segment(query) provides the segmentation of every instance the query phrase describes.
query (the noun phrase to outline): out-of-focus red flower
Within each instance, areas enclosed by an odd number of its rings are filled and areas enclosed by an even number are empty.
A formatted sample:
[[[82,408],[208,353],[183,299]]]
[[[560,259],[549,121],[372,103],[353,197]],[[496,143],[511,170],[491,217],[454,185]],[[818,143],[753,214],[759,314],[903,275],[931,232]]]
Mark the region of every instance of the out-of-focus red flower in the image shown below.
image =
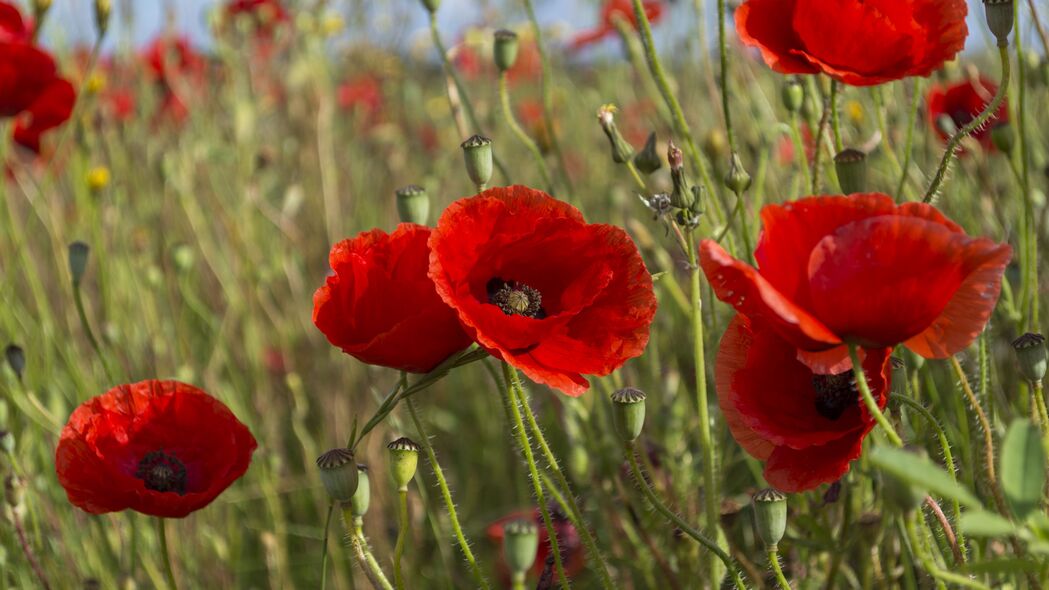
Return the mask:
[[[764,476],[770,485],[784,492],[799,492],[838,480],[848,471],[850,462],[860,456],[863,439],[876,423],[859,396],[851,368],[835,374],[817,374],[798,360],[794,346],[770,330],[752,323],[745,315],[737,314],[723,335],[716,361],[716,382],[719,404],[728,426],[736,441],[751,455],[766,462]],[[863,367],[872,394],[880,408],[885,406],[891,372],[890,347],[866,351]]]
[[[946,358],[966,348],[982,331],[999,296],[1002,274],[1011,257],[1011,247],[985,238],[972,237],[930,205],[915,202],[898,205],[887,194],[870,194],[810,197],[781,205],[767,205],[762,211],[763,230],[754,254],[759,270],[731,256],[713,240],[704,240],[700,247],[701,265],[718,298],[732,305],[761,329],[770,329],[799,350],[798,358],[819,373],[837,373],[849,366],[846,341],[871,349],[891,347],[901,343],[925,358]]]
[[[229,17],[250,16],[254,21],[256,30],[259,34],[267,36],[272,35],[276,27],[290,20],[289,14],[280,0],[233,0],[226,5],[226,12]]]
[[[106,92],[105,97],[105,107],[113,118],[119,121],[126,121],[132,118],[136,112],[137,102],[134,92],[128,89],[115,89]]]
[[[161,101],[160,114],[178,122],[184,120],[190,113],[185,100],[187,93],[200,90],[205,80],[206,60],[192,46],[188,39],[181,37],[171,37],[164,36],[156,38],[145,50],[143,56],[148,72],[161,91]]]
[[[16,6],[0,1],[0,118],[15,118],[13,135],[15,142],[35,152],[40,153],[40,141],[43,133],[64,123],[71,115],[76,98],[75,91],[70,83],[59,76],[52,56],[30,42],[31,30],[26,26]]]
[[[590,387],[583,375],[607,375],[643,352],[657,305],[650,276],[633,241],[620,227],[586,223],[577,209],[542,192],[525,186],[498,187],[451,204],[441,216],[430,240],[430,275],[444,301],[456,310],[466,329],[487,352],[523,371],[529,378],[577,397]]]
[[[926,96],[928,118],[935,133],[945,142],[950,135],[942,123],[942,118],[947,117],[952,122],[955,129],[960,129],[971,122],[990,102],[998,90],[997,85],[985,79],[981,78],[977,80],[970,79],[948,86],[936,85],[931,88]],[[1007,103],[1003,102],[987,123],[974,131],[970,136],[978,141],[986,149],[994,149],[991,137],[991,129],[996,124],[1009,122]]]
[[[206,506],[246,472],[257,444],[251,433],[224,404],[197,388],[180,382],[151,380],[117,387],[84,403],[74,411],[62,432],[56,453],[56,471],[71,503],[89,513],[100,514],[128,509],[154,516],[180,518]]]
[[[428,372],[454,353],[467,347],[471,342],[460,325],[455,312],[438,297],[434,285],[427,275],[430,252],[427,242],[431,232],[428,227],[402,222],[392,234],[375,229],[336,244],[330,254],[330,265],[334,272],[314,295],[313,322],[332,344],[365,363],[420,373]]]
[[[577,51],[617,34],[615,19],[622,18],[636,30],[638,29],[638,23],[634,12],[632,0],[607,0],[603,5],[601,15],[601,22],[596,28],[577,34],[569,43],[569,50]],[[644,0],[642,4],[647,18],[653,24],[659,21],[662,17],[664,8],[662,0]]]
[[[776,158],[780,166],[786,166],[794,162],[796,157],[796,151],[792,134],[782,134],[777,142]],[[805,160],[799,164],[806,166],[811,162],[815,155],[816,145],[815,137],[810,127],[807,123],[802,123],[800,126],[802,141],[805,153]]]
[[[339,85],[338,90],[338,102],[341,108],[353,112],[359,112],[370,119],[380,113],[383,109],[384,99],[381,80],[376,76],[369,74],[363,74]]]
[[[535,139],[537,145],[544,154],[550,152],[553,146],[552,139],[546,124],[544,106],[540,101],[531,99],[526,99],[520,101],[517,107],[518,116],[523,127],[529,131],[529,135]],[[554,128],[558,127],[556,120]]]
[[[504,516],[487,527],[486,534],[499,550],[500,557],[498,564],[501,577],[506,584],[510,580],[508,568],[503,558],[501,549],[505,534],[504,528],[508,523],[523,520],[536,522],[539,540],[536,555],[536,559],[531,571],[532,575],[538,576],[544,566],[546,559],[552,553],[549,537],[540,510],[536,508],[530,511],[517,511]],[[550,510],[551,519],[555,531],[566,576],[572,577],[581,572],[585,566],[585,555],[579,533],[564,514],[553,505]]]
[[[747,45],[759,48],[766,63],[776,71],[783,73],[823,73],[846,84],[857,86],[874,85],[911,76],[926,76],[952,58],[962,49],[968,32],[966,24],[967,6],[965,0],[748,0],[736,10],[735,21],[740,39]]]

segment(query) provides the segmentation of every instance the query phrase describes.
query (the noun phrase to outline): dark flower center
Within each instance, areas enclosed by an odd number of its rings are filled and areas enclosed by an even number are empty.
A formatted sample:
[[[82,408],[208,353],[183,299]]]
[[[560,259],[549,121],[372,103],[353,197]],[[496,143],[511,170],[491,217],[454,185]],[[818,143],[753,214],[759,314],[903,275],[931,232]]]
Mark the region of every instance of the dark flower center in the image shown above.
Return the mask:
[[[144,456],[140,461],[134,474],[136,478],[143,480],[147,489],[162,492],[174,492],[184,496],[187,480],[187,471],[185,465],[173,455],[162,451],[152,451]]]
[[[531,286],[515,281],[506,281],[497,277],[491,279],[486,286],[489,302],[498,307],[507,315],[519,315],[535,319],[542,319],[547,316],[542,306],[542,296],[540,292]]]
[[[831,375],[813,375],[812,382],[813,388],[816,394],[815,405],[817,412],[822,416],[830,420],[837,420],[849,407],[858,403],[858,392],[853,384],[853,376],[851,370]]]
[[[969,111],[961,109],[956,109],[949,114],[957,127],[963,127],[972,121],[974,117]]]

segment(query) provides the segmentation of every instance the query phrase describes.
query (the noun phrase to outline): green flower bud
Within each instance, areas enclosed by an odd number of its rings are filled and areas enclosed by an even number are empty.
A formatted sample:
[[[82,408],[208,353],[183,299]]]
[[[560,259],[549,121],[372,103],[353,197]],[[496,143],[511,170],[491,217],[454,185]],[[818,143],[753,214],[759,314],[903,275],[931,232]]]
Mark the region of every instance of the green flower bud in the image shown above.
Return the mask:
[[[335,448],[321,455],[316,461],[324,487],[332,499],[342,503],[349,502],[357,490],[359,482],[358,471],[353,452],[346,448]]]
[[[5,491],[5,501],[12,509],[18,509],[22,506],[25,490],[25,481],[20,477],[16,475],[8,475],[5,479],[4,485]]]
[[[430,201],[427,193],[425,189],[417,185],[412,184],[399,189],[395,192],[397,208],[400,219],[403,222],[415,223],[421,225],[426,225],[428,220],[430,205]]]
[[[906,365],[903,359],[893,356],[890,360],[892,370],[891,375],[891,393],[895,395],[905,395],[906,391],[906,384],[908,377]]]
[[[505,29],[501,29],[494,32],[493,56],[495,63],[500,72],[505,72],[512,69],[517,60],[519,44],[518,36],[515,32]]]
[[[600,107],[597,113],[597,117],[600,124],[610,143],[613,162],[621,164],[630,161],[634,154],[634,150],[630,144],[623,138],[616,125],[614,119],[614,115],[617,110],[616,106],[612,104],[607,104]]]
[[[1025,379],[1033,383],[1041,381],[1045,376],[1047,368],[1047,360],[1046,339],[1043,335],[1034,333],[1026,333],[1012,342],[1021,372]]]
[[[534,564],[539,544],[538,529],[534,522],[526,520],[518,520],[507,523],[504,527],[504,536],[503,549],[506,562],[513,576],[519,575],[523,576]]]
[[[77,241],[69,245],[68,250],[68,261],[74,287],[78,288],[85,273],[89,255],[90,248],[85,242]]]
[[[461,144],[464,156],[466,169],[470,179],[477,187],[486,187],[493,174],[493,163],[492,140],[483,136],[475,134]]]
[[[733,153],[731,157],[729,169],[724,179],[725,186],[731,190],[737,195],[743,194],[749,187],[751,183],[751,178],[743,166],[742,162],[738,154]]]
[[[694,193],[690,190],[688,181],[685,174],[683,163],[683,152],[671,139],[668,143],[667,159],[670,167],[673,189],[670,195],[670,205],[678,209],[691,209],[696,201]]]
[[[26,360],[24,350],[19,346],[15,344],[11,344],[6,347],[5,352],[6,361],[19,380],[22,380],[26,364]]]
[[[795,77],[790,77],[781,90],[781,99],[785,108],[791,113],[797,113],[803,106],[805,96],[803,84]]]
[[[404,491],[416,473],[420,448],[418,444],[406,437],[402,437],[388,444],[392,466],[392,472],[398,489]]]
[[[1010,154],[1014,150],[1016,139],[1016,135],[1012,126],[1007,122],[1001,122],[994,124],[991,130],[991,137],[993,144],[997,149],[1006,154]]]
[[[649,135],[643,148],[634,158],[634,164],[643,174],[651,174],[662,167],[662,162],[656,150],[656,136],[654,132]]]
[[[438,9],[440,4],[440,0],[422,0],[422,3],[429,13],[434,14]]]
[[[769,551],[776,550],[779,542],[784,537],[787,521],[787,496],[781,492],[772,488],[767,488],[760,491],[753,496],[753,504],[755,520],[755,526],[759,536]]]
[[[95,0],[94,9],[96,26],[100,36],[104,35],[108,28],[112,6],[111,0]]]
[[[988,26],[990,30],[996,38],[998,47],[1008,47],[1008,37],[1012,30],[1014,18],[1014,9],[1013,0],[984,0],[985,12]]]
[[[884,498],[887,504],[906,514],[911,512],[919,507],[926,496],[925,492],[917,488],[910,483],[895,476],[889,472],[882,471],[883,483],[882,490]],[[906,445],[903,450],[925,457],[927,454],[924,449],[911,445]]]
[[[368,511],[370,504],[370,480],[367,466],[361,464],[357,464],[358,476],[358,483],[357,488],[350,501],[352,514],[356,517],[363,517]]]
[[[835,155],[834,163],[842,193],[847,195],[865,192],[867,185],[867,173],[866,154],[856,149],[848,148]]]
[[[633,388],[624,388],[613,393],[610,398],[613,403],[613,426],[623,442],[631,442],[637,439],[643,428],[645,416],[645,404],[646,396],[641,390]]]

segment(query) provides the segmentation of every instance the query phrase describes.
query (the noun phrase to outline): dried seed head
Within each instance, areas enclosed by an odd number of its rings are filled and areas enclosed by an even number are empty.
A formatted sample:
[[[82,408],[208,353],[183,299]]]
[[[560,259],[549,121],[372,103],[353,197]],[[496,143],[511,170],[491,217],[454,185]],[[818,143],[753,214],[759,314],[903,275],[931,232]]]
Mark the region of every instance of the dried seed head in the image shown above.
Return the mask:
[[[354,454],[349,448],[337,448],[328,451],[320,456],[316,461],[324,487],[332,499],[339,502],[350,502],[359,487],[359,479],[357,466],[354,460]]]
[[[430,201],[426,190],[420,186],[412,184],[399,189],[395,191],[397,208],[399,216],[402,222],[415,223],[421,225],[426,225],[428,220],[430,205]]]
[[[835,155],[834,164],[843,194],[848,195],[864,192],[867,185],[867,171],[866,154],[858,149],[848,148]]]
[[[1016,353],[1016,357],[1022,374],[1030,382],[1035,383],[1039,382],[1044,378],[1047,368],[1047,358],[1046,339],[1043,335],[1035,333],[1026,333],[1013,341],[1012,345]]]

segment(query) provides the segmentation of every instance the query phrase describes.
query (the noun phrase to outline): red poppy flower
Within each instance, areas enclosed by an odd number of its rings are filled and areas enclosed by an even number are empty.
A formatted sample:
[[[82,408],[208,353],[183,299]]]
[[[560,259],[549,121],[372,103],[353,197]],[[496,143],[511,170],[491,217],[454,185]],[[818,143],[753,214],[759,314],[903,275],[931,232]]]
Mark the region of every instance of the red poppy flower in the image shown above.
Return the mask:
[[[892,347],[901,342],[925,358],[945,358],[967,347],[983,329],[999,296],[1002,274],[1011,257],[1011,247],[985,238],[970,237],[933,207],[919,203],[896,204],[888,195],[876,194],[811,197],[782,205],[767,205],[762,211],[763,230],[755,254],[760,271],[730,256],[715,242],[706,239],[700,246],[701,264],[717,295],[756,323],[772,329],[798,350],[800,359],[819,373],[840,372],[847,359],[846,341],[868,348]]]
[[[189,109],[186,103],[186,94],[197,89],[203,84],[206,65],[204,57],[197,53],[187,39],[182,37],[158,37],[145,49],[143,56],[148,72],[161,91],[160,115],[177,122],[181,122],[189,115]]]
[[[358,110],[369,120],[382,111],[384,100],[381,81],[375,75],[364,74],[342,84],[338,88],[338,102],[341,108],[351,111]]]
[[[851,368],[836,374],[816,374],[797,359],[794,346],[781,338],[773,331],[754,324],[744,315],[737,314],[722,338],[716,361],[716,384],[719,404],[733,437],[751,455],[766,462],[764,475],[770,485],[785,492],[798,492],[838,480],[848,471],[850,462],[860,456],[864,437],[875,424],[859,396]],[[885,406],[891,370],[889,347],[866,351],[863,367],[872,394],[880,407]]]
[[[232,0],[226,7],[226,11],[229,16],[247,15],[254,19],[259,33],[265,35],[272,34],[275,25],[289,20],[289,14],[280,0]]]
[[[998,90],[998,85],[981,78],[977,80],[969,79],[946,87],[939,85],[932,87],[926,97],[928,118],[934,130],[943,141],[947,141],[950,134],[942,122],[944,117],[949,118],[955,129],[959,129],[970,123],[991,101]],[[976,139],[986,149],[993,149],[991,130],[995,124],[1008,122],[1008,106],[1004,101],[988,122],[979,128],[970,136]]]
[[[533,575],[538,576],[542,570],[547,558],[552,553],[547,531],[540,510],[536,508],[530,511],[519,511],[511,513],[488,526],[486,530],[487,537],[498,547],[500,556],[498,564],[500,575],[506,583],[510,581],[509,572],[503,559],[501,549],[505,534],[504,527],[511,522],[523,520],[536,522],[539,541],[536,553],[536,558],[531,571]],[[572,577],[581,572],[585,566],[585,555],[579,534],[567,517],[557,506],[550,506],[550,514],[552,523],[555,530],[563,565],[567,576]]]
[[[968,32],[966,23],[967,7],[965,0],[747,0],[735,13],[736,30],[744,44],[759,48],[766,63],[776,71],[783,73],[823,73],[846,84],[857,86],[868,86],[912,76],[926,76],[952,58],[962,49]]]
[[[782,134],[778,140],[776,152],[776,159],[780,166],[787,166],[793,163],[796,157],[794,141],[792,134]],[[805,160],[799,163],[807,166],[814,158],[816,150],[816,145],[815,136],[807,123],[802,123],[800,127],[805,156]]]
[[[431,238],[430,274],[442,299],[456,310],[466,329],[487,352],[517,367],[534,380],[578,397],[590,386],[582,374],[607,375],[644,350],[657,304],[651,278],[634,243],[622,229],[611,225],[587,224],[577,209],[537,190],[522,186],[491,189],[474,197],[458,200],[444,211]]]
[[[455,312],[441,300],[427,274],[430,252],[427,242],[432,230],[416,224],[403,223],[391,234],[375,229],[336,244],[330,252],[330,264],[334,272],[314,296],[313,321],[332,344],[363,362],[413,372],[428,372],[454,353],[467,347],[471,342],[460,325]]]
[[[632,0],[607,0],[602,7],[601,22],[598,27],[578,34],[569,42],[569,50],[576,51],[618,34],[615,24],[615,19],[622,18],[634,29],[638,30],[638,23],[635,17]],[[661,19],[664,7],[662,0],[644,0],[642,4],[647,18],[651,23],[656,23]]]
[[[248,429],[221,402],[195,387],[180,382],[151,380],[117,387],[84,403],[74,411],[62,432],[56,453],[56,471],[71,503],[89,513],[100,514],[128,509],[154,516],[180,518],[206,506],[246,472],[257,443]]]
[[[8,42],[29,43],[31,39],[33,29],[32,25],[24,20],[19,9],[16,5],[0,0],[0,42]]]

